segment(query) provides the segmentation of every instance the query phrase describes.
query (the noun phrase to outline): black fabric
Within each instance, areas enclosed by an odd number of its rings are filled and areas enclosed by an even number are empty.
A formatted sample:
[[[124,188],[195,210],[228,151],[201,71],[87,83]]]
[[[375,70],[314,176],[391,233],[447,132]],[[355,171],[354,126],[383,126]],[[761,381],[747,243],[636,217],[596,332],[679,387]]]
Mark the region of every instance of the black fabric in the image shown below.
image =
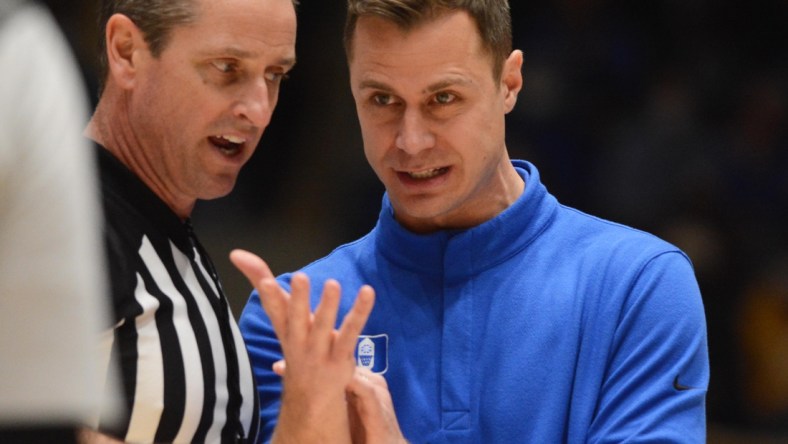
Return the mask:
[[[72,426],[42,425],[31,425],[23,427],[19,426],[13,427],[0,427],[0,443],[5,444],[50,444],[54,443],[63,444],[77,444],[77,437],[76,427]]]
[[[151,382],[146,376],[137,375],[138,361],[145,350],[138,350],[140,341],[156,340],[149,347],[160,347],[163,372],[162,410],[154,438],[156,442],[172,442],[181,429],[187,406],[187,394],[197,389],[194,384],[202,384],[202,411],[192,442],[204,441],[212,425],[221,419],[214,418],[218,387],[226,386],[228,393],[226,418],[221,424],[222,442],[236,442],[237,437],[244,437],[240,410],[244,399],[240,386],[240,372],[252,372],[249,368],[239,369],[239,354],[246,350],[236,350],[229,307],[212,263],[193,231],[189,220],[182,220],[150,189],[105,148],[97,145],[105,224],[104,228],[113,302],[115,333],[113,351],[119,359],[128,411],[119,424],[100,424],[100,431],[122,438],[128,435],[139,381]],[[176,325],[186,325],[193,332],[196,348],[184,348]],[[256,431],[259,423],[257,393],[252,389],[250,401],[254,401],[251,430]],[[227,379],[218,381],[215,364],[219,360],[226,361]],[[209,335],[219,336],[225,356],[216,356]],[[203,380],[190,382],[184,374],[200,365]],[[188,284],[180,268],[187,267],[187,273],[195,272]],[[137,323],[151,316],[155,316],[155,322],[149,322],[142,327]],[[146,301],[156,307],[143,307],[140,301]],[[140,336],[141,328],[147,328],[147,337]],[[209,329],[208,325],[218,325],[218,332]],[[179,316],[173,304],[178,301]],[[148,252],[145,258],[141,252],[144,247]],[[151,328],[156,332],[151,340]]]

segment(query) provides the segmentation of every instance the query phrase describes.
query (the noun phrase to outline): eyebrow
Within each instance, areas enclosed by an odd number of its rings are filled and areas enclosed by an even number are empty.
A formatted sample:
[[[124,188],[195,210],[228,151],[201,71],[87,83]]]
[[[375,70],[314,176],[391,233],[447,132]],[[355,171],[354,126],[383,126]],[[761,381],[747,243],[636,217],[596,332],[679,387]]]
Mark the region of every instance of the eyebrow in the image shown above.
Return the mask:
[[[364,89],[373,89],[387,91],[393,91],[393,88],[383,83],[377,81],[371,80],[364,80],[359,84],[359,88],[363,90]]]
[[[454,76],[447,79],[438,82],[428,86],[425,90],[425,92],[431,93],[439,91],[455,85],[466,86],[473,84],[472,80],[464,77]]]
[[[283,58],[279,59],[278,64],[284,66],[288,68],[293,68],[296,64],[296,58],[294,57],[285,57],[287,58]]]
[[[464,86],[471,85],[473,81],[464,77],[453,76],[447,79],[439,81],[426,87],[423,91],[425,93],[433,93],[455,85],[459,85]],[[359,85],[359,89],[374,89],[389,92],[391,92],[395,89],[384,83],[373,80],[364,80]]]
[[[255,57],[258,53],[233,47],[226,47],[219,50],[209,50],[202,52],[206,56],[216,56],[220,54],[227,55],[240,59],[246,59]],[[291,68],[296,64],[296,57],[283,57],[278,60],[277,64]]]

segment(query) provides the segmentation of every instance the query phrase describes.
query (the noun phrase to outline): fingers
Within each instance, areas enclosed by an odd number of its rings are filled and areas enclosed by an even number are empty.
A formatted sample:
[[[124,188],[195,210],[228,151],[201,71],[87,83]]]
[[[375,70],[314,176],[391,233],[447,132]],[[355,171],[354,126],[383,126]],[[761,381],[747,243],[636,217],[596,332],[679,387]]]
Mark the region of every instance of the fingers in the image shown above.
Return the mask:
[[[332,333],[335,327],[340,299],[341,293],[341,289],[338,282],[330,279],[325,282],[319,305],[317,307],[314,314],[314,318],[313,331],[310,337],[313,341],[312,345],[318,353],[327,353],[331,348],[331,343],[334,336]]]
[[[283,344],[291,342],[308,346],[318,352],[330,352],[334,358],[341,359],[352,357],[359,336],[373,308],[375,296],[374,291],[370,286],[363,286],[359,291],[353,306],[344,319],[338,331],[334,333],[341,294],[341,289],[338,282],[331,280],[326,281],[320,301],[313,316],[311,312],[309,278],[303,273],[295,273],[291,279],[291,295],[282,289],[267,264],[259,256],[247,251],[237,249],[230,252],[230,260],[259,292],[262,307],[270,319],[276,335]]]
[[[250,252],[240,249],[236,249],[230,252],[230,260],[246,277],[253,287],[257,287],[260,280],[264,278],[274,278],[274,276],[267,264],[258,256]]]
[[[271,321],[274,330],[280,342],[286,340],[288,325],[288,314],[290,303],[290,296],[279,284],[274,278],[263,278],[257,288],[260,298],[261,305]]]
[[[341,293],[340,283],[330,279],[325,282],[319,305],[312,316],[310,306],[310,279],[303,273],[295,273],[291,280],[291,293],[287,310],[287,342],[307,346],[316,353],[331,353],[334,358],[341,359],[352,358],[357,342],[358,337],[364,327],[374,305],[374,290],[367,284],[361,288],[351,310],[347,313],[339,330],[334,333]]]
[[[364,368],[356,368],[353,377],[347,387],[347,395],[348,405],[353,411],[349,416],[352,429],[351,434],[355,437],[363,433],[364,442],[407,443],[399,427],[391,396],[384,377],[374,373]]]
[[[272,369],[274,373],[281,377],[283,377],[285,373],[286,369],[286,361],[284,360],[278,360],[280,361],[276,361],[272,366]]]
[[[363,285],[359,291],[353,306],[346,315],[338,332],[332,352],[335,358],[341,359],[349,356],[352,358],[359,336],[368,319],[374,305],[375,295],[374,290],[369,285]]]
[[[287,326],[287,311],[289,296],[279,285],[276,281],[273,274],[267,264],[258,256],[245,250],[235,249],[230,254],[230,260],[245,276],[253,287],[258,291],[262,307],[269,317],[276,334],[280,341],[284,338]]]
[[[288,327],[286,339],[288,343],[298,344],[299,348],[306,343],[312,324],[312,317],[310,303],[310,284],[309,279],[306,274],[300,272],[294,274],[291,279],[291,290],[290,301],[287,312]]]
[[[347,391],[351,393],[362,400],[369,400],[373,395],[376,387],[388,390],[387,382],[383,376],[373,372],[366,368],[356,367],[352,380],[347,387]]]
[[[95,430],[82,427],[77,431],[77,442],[81,444],[123,444],[123,441],[117,439],[108,435],[106,435]]]
[[[361,406],[357,404],[357,397],[351,393],[348,393],[347,397],[347,405],[349,425],[351,436],[351,442],[354,444],[366,444],[367,440],[366,439],[364,425],[359,413]]]
[[[352,379],[346,388],[346,397],[348,408],[348,415],[352,441],[354,444],[367,442],[366,435],[365,418],[369,417],[370,408],[374,408],[377,403],[374,384],[369,378],[370,373],[368,369],[356,368]]]

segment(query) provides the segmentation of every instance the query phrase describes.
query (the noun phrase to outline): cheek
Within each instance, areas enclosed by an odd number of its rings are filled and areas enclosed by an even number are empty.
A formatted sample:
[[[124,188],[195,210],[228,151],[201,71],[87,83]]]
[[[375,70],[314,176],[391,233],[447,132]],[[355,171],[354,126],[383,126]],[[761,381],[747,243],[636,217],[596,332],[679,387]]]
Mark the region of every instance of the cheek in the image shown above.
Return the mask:
[[[183,98],[175,91],[165,85],[161,85],[154,81],[151,87],[143,90],[139,98],[137,105],[138,109],[143,115],[147,115],[146,119],[151,120],[153,124],[164,127],[178,123],[177,121],[184,112],[190,108],[187,103],[183,103]]]
[[[368,162],[373,169],[377,170],[383,156],[383,152],[378,141],[374,137],[372,134],[366,131],[362,130],[362,138],[364,154]]]
[[[388,147],[393,145],[393,137],[389,135],[390,131],[388,127],[380,122],[376,119],[367,117],[360,116],[359,120],[364,148],[367,157],[371,160],[384,154]]]
[[[457,134],[463,134],[456,140],[465,140],[465,143],[474,143],[478,145],[478,149],[484,151],[491,149],[496,149],[503,143],[504,135],[504,119],[503,114],[496,114],[492,112],[485,112],[481,113],[477,113],[456,126]]]
[[[215,87],[189,71],[184,72],[184,67],[172,67],[168,72],[162,69],[152,74],[157,76],[150,80],[151,86],[149,93],[150,99],[156,103],[162,111],[168,113],[164,118],[179,120],[185,123],[189,120],[186,116],[194,116],[207,112],[211,109],[210,97],[215,94]]]

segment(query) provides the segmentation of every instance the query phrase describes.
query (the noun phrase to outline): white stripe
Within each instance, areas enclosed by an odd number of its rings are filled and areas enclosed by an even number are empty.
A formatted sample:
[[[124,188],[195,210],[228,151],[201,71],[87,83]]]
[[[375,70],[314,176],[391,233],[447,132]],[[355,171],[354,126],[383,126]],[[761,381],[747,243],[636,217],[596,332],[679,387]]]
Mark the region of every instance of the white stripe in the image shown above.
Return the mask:
[[[115,332],[125,324],[125,318],[119,321],[114,327],[102,331],[99,337],[98,356],[99,354],[99,367],[98,374],[101,378],[101,407],[100,411],[96,412],[96,416],[88,424],[96,429],[102,420],[110,423],[115,423],[121,419],[123,408],[121,389],[122,386],[120,376],[119,363],[116,356],[114,360],[112,352],[115,345]]]
[[[229,397],[227,381],[227,367],[226,356],[218,322],[212,306],[207,298],[196,297],[198,306],[208,331],[213,355],[216,380],[216,403],[214,407],[214,415],[213,422],[207,433],[205,442],[220,442],[222,428],[226,422],[226,411]],[[183,271],[184,278],[191,292],[196,295],[204,294],[193,268]],[[215,297],[219,296],[210,274],[203,268],[201,258],[196,248],[194,249],[195,261],[199,270],[205,280],[210,283]]]
[[[173,323],[181,350],[184,369],[185,398],[184,411],[180,429],[175,437],[174,442],[189,442],[198,428],[202,413],[204,398],[203,374],[202,363],[193,328],[189,319],[186,302],[183,296],[175,286],[165,266],[146,237],[144,236],[140,254],[161,292],[165,294],[171,301],[173,305]],[[181,267],[177,267],[179,256],[184,256],[170,243],[172,252],[177,268],[182,272]]]
[[[253,415],[259,414],[253,411],[254,407],[254,392],[256,389],[253,379],[250,362],[243,338],[228,306],[228,314],[230,318],[230,324],[232,329],[239,362],[239,383],[243,402],[241,407],[240,416],[241,422],[247,438],[252,431],[250,431],[251,425],[253,421]]]
[[[137,362],[137,375],[135,391],[135,400],[125,441],[132,442],[153,442],[163,409],[163,372],[162,355],[155,318],[155,313],[159,306],[159,301],[146,292],[141,275],[137,273],[137,286],[135,290],[135,297],[143,310],[143,314],[136,318],[135,322],[138,336],[137,347],[140,353]]]
[[[174,442],[190,442],[198,426],[201,417],[204,400],[203,375],[200,355],[193,329],[189,319],[185,299],[175,286],[167,270],[147,237],[144,237],[139,253],[160,290],[171,300],[173,307],[173,325],[176,331],[181,351],[184,370],[185,398],[184,413],[180,428]]]

